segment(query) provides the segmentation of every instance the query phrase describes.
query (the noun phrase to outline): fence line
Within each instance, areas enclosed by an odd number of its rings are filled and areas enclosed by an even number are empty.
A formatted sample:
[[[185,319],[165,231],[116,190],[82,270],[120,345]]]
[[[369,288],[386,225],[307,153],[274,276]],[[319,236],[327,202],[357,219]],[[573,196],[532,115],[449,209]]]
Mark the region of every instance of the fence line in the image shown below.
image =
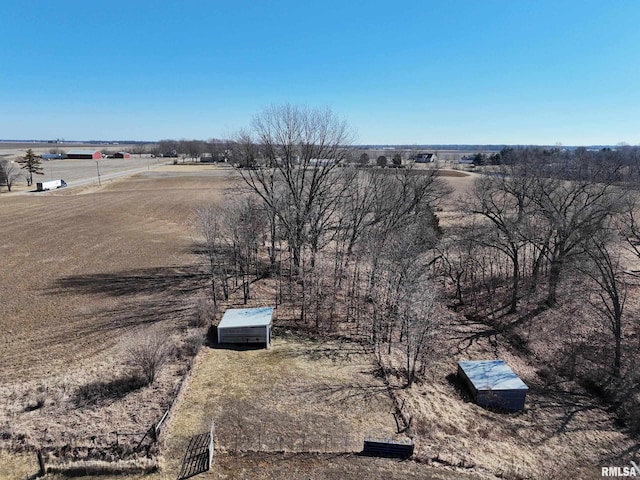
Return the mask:
[[[213,457],[215,445],[214,446],[215,430],[215,423],[213,420],[211,423],[209,435],[208,456],[208,469],[210,469],[213,462]]]
[[[212,421],[208,432],[190,437],[188,446],[184,455],[178,476],[178,480],[185,480],[199,474],[210,470],[213,462],[214,447],[215,425]]]

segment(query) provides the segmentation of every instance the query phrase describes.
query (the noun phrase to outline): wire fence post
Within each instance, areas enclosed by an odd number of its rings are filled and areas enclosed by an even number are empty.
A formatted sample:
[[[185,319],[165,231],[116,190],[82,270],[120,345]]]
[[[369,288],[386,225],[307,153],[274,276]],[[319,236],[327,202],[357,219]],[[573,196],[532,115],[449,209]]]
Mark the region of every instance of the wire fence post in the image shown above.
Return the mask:
[[[211,423],[209,435],[208,456],[208,461],[207,470],[210,470],[212,465],[213,460],[214,448],[215,425],[215,423],[213,420]]]
[[[43,476],[46,474],[46,470],[42,453],[41,449],[37,451],[37,456],[39,468],[39,476]]]

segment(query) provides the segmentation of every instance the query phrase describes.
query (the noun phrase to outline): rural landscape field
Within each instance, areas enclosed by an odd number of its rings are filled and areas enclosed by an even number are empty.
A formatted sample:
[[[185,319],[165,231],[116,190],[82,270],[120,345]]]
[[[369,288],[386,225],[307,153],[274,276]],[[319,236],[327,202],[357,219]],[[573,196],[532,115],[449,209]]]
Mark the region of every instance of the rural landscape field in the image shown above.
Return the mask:
[[[1,247],[2,362],[0,366],[0,478],[25,478],[38,472],[37,451],[43,451],[50,467],[84,461],[117,462],[122,449],[135,447],[131,465],[156,473],[130,474],[130,478],[187,478],[189,445],[215,425],[215,455],[211,471],[198,471],[202,478],[509,478],[600,478],[600,465],[619,464],[638,453],[638,443],[618,422],[608,404],[573,381],[549,375],[545,359],[553,356],[551,340],[571,325],[556,323],[557,315],[577,315],[575,302],[538,312],[530,322],[505,315],[503,322],[514,321],[515,329],[468,315],[458,308],[439,308],[438,351],[433,352],[420,380],[407,389],[402,371],[387,368],[398,360],[382,355],[360,335],[351,335],[348,321],[339,332],[320,333],[297,320],[298,302],[279,303],[274,328],[275,339],[271,349],[220,348],[206,331],[230,307],[272,305],[282,294],[282,280],[272,275],[252,280],[250,299],[243,299],[245,275],[232,286],[229,298],[212,307],[206,257],[202,253],[201,208],[216,208],[245,199],[250,190],[239,171],[226,164],[185,164],[141,158],[134,172],[97,184],[96,178],[74,187],[39,194],[22,189],[0,195],[0,222],[5,240]],[[476,406],[455,374],[458,359],[504,358],[529,386],[525,411],[506,413]],[[465,222],[460,204],[473,193],[479,174],[442,169],[438,175],[450,193],[438,202],[439,226],[446,232]],[[129,354],[136,343],[153,335],[171,347],[170,358],[150,385],[138,384]],[[411,438],[415,445],[413,460],[401,461],[359,456],[364,436],[400,440]],[[171,407],[171,411],[156,445],[143,437]],[[94,161],[80,167],[74,160],[72,177],[91,179]],[[526,337],[527,349],[518,348],[514,339]],[[71,168],[56,159],[53,169]],[[53,467],[50,478],[66,478]]]
[[[640,72],[634,62],[640,42],[640,2],[500,2],[412,0],[400,3],[316,2],[161,2],[146,0],[35,2],[5,0],[0,7],[4,42],[0,91],[0,480],[71,479],[185,480],[189,479],[560,480],[640,477]]]

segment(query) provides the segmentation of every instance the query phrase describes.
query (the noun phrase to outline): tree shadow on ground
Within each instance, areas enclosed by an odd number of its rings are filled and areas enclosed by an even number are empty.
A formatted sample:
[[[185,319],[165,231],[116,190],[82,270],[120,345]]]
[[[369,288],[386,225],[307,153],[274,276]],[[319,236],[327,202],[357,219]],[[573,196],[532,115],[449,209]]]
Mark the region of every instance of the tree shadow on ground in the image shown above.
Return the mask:
[[[99,405],[122,398],[130,393],[143,387],[147,384],[139,375],[126,375],[110,381],[97,381],[86,384],[78,388],[75,393],[73,400],[74,404],[79,407]]]
[[[205,285],[206,277],[197,266],[185,265],[186,266],[168,267],[128,270],[112,273],[103,273],[69,276],[56,279],[48,292],[49,295],[56,295],[74,293],[92,295],[102,295],[120,297],[132,295],[175,294],[189,294],[200,289]]]
[[[543,444],[553,437],[563,434],[575,432],[586,432],[603,429],[600,426],[579,417],[587,412],[600,410],[605,415],[607,411],[607,406],[602,404],[586,393],[567,391],[560,389],[553,389],[548,386],[542,387],[535,385],[529,385],[529,391],[527,397],[527,410],[542,413],[547,419],[543,421],[549,425],[549,433],[535,443]],[[610,426],[604,429],[609,430]]]
[[[113,273],[79,275],[65,277],[55,280],[46,294],[65,298],[70,295],[85,295],[96,300],[85,302],[98,310],[87,313],[78,313],[72,320],[74,336],[85,338],[102,334],[114,335],[118,332],[142,325],[148,325],[170,320],[174,320],[193,315],[195,306],[185,300],[206,286],[206,280],[196,266],[182,266],[131,270]],[[68,331],[51,331],[47,341],[51,343],[68,341]]]
[[[387,398],[388,394],[388,389],[385,385],[374,383],[369,384],[355,383],[349,385],[341,384],[332,384],[327,383],[306,387],[298,388],[294,390],[297,394],[305,396],[312,395],[323,399],[328,405],[336,405],[345,404],[345,402],[361,401],[367,403],[379,398]]]

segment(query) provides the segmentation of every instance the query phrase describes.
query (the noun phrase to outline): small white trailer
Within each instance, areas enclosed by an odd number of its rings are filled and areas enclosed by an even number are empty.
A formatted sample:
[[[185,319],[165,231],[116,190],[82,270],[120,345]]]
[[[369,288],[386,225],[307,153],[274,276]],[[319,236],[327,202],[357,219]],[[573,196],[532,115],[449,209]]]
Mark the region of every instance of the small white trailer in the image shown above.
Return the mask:
[[[59,180],[53,180],[45,182],[38,182],[37,185],[37,191],[42,191],[51,190],[59,188],[66,187],[67,183],[62,179],[57,179]]]

